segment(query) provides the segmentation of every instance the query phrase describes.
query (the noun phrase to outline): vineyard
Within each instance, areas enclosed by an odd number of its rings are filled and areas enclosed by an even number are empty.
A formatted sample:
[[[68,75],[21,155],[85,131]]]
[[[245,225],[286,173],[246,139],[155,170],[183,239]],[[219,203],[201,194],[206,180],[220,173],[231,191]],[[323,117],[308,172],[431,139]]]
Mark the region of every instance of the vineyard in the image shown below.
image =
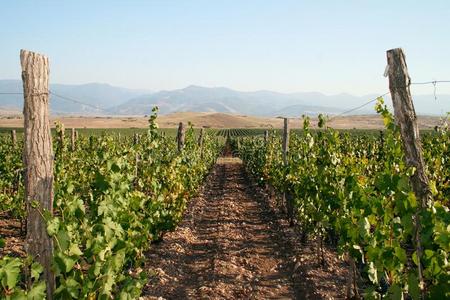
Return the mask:
[[[260,138],[248,138],[235,145],[247,169],[261,185],[284,197],[288,214],[299,227],[304,241],[313,240],[318,246],[317,256],[322,265],[327,264],[322,255],[325,243],[335,247],[342,256],[347,258],[353,269],[354,290],[356,295],[360,294],[358,286],[363,288],[364,298],[377,299],[383,296],[394,299],[402,299],[404,293],[415,299],[421,299],[421,287],[426,290],[426,297],[432,299],[446,299],[450,294],[450,267],[448,261],[450,250],[450,216],[449,212],[450,186],[450,134],[446,127],[439,129],[437,133],[425,135],[422,141],[432,197],[420,213],[421,229],[422,260],[418,261],[415,218],[419,202],[408,179],[416,171],[406,165],[399,130],[392,117],[380,98],[376,109],[383,117],[386,128],[377,139],[365,136],[356,137],[327,128],[324,116],[319,119],[320,127],[325,130],[310,132],[310,118],[304,117],[303,133],[290,136],[287,163],[283,161],[282,137],[273,133],[267,141]],[[419,279],[419,266],[423,267],[423,278]]]
[[[57,285],[54,296],[59,299],[106,299],[114,295],[124,299],[133,299],[139,296],[146,279],[141,267],[144,258],[143,253],[154,242],[161,240],[164,233],[175,228],[182,216],[188,201],[196,192],[218,156],[221,146],[213,136],[206,134],[199,139],[192,128],[187,129],[183,148],[179,152],[175,138],[165,136],[156,129],[156,112],[150,119],[148,132],[136,141],[133,136],[119,138],[110,135],[98,136],[79,136],[73,150],[70,137],[65,136],[62,124],[58,125],[54,144],[55,162],[55,176],[54,217],[41,210],[47,224],[48,234],[55,240],[54,262]],[[24,257],[25,253],[19,232],[25,230],[23,225],[26,212],[23,181],[22,142],[13,143],[9,136],[3,134],[0,138],[0,171],[2,175],[0,183],[0,208],[2,219],[19,219],[16,235],[1,239],[0,277],[2,286],[1,298],[16,299],[41,299],[45,297],[45,282],[41,280],[42,266]],[[28,274],[25,278],[19,274]]]
[[[178,129],[159,129],[157,123],[158,107],[154,108],[148,120],[148,128],[133,128],[109,131],[97,129],[67,130],[57,121],[52,129],[49,121],[48,58],[22,49],[21,55],[24,103],[24,127],[0,132],[0,299],[200,299],[320,298],[375,299],[450,299],[450,134],[446,118],[433,131],[419,132],[409,87],[410,82],[402,49],[388,50],[388,75],[394,110],[392,115],[381,96],[365,104],[376,102],[375,109],[386,127],[381,131],[339,131],[327,126],[329,118],[320,114],[314,131],[309,116],[302,116],[303,129],[291,131],[288,118],[284,118],[284,129],[243,128],[213,129],[195,129],[192,124],[179,123]]]

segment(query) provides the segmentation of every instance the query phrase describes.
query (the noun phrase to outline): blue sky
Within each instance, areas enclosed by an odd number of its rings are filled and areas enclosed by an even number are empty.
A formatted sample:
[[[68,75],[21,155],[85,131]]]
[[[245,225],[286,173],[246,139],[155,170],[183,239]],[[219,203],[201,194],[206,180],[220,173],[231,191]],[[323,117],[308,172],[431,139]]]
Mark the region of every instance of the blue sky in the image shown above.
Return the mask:
[[[446,1],[326,1],[279,1],[264,0],[216,1],[176,0],[155,1],[0,1],[0,79],[20,78],[19,50],[23,48],[43,53],[49,56],[51,65],[51,81],[55,83],[71,83],[103,82],[125,87],[155,90],[181,88],[191,84],[207,86],[224,86],[240,90],[255,90],[264,89],[284,92],[315,91],[331,94],[344,92],[359,95],[388,91],[387,80],[382,76],[386,63],[385,50],[397,47],[404,47],[412,81],[426,81],[436,79],[450,79],[450,2]],[[418,93],[433,93],[432,86],[416,87]],[[450,94],[450,84],[438,86],[438,92]]]

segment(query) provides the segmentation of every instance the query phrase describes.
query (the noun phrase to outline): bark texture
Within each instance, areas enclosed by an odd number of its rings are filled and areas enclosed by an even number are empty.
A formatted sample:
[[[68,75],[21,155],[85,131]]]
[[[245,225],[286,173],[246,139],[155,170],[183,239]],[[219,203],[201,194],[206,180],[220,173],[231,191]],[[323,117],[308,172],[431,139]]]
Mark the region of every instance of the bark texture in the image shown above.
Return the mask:
[[[286,166],[287,164],[287,156],[289,149],[289,130],[290,132],[289,125],[289,120],[288,118],[284,118],[284,122],[283,139],[282,149],[283,151],[283,161]]]
[[[400,128],[402,140],[405,152],[405,156],[407,165],[415,168],[416,172],[411,176],[411,180],[414,191],[421,203],[422,207],[426,206],[428,197],[432,194],[429,188],[429,182],[426,173],[426,169],[422,153],[422,149],[416,115],[409,87],[410,83],[410,79],[408,72],[404,54],[402,49],[398,48],[387,51],[387,57],[389,68],[389,85],[394,108],[395,119]]]
[[[288,162],[289,143],[290,132],[289,123],[289,119],[284,117],[283,144],[282,142],[283,161],[285,166],[287,166]],[[293,226],[294,224],[294,213],[293,200],[294,202],[293,195],[288,191],[287,191],[283,193],[283,201],[285,204],[288,217],[290,225]]]
[[[74,151],[75,151],[76,147],[76,133],[75,128],[71,128],[71,150]]]
[[[26,246],[27,253],[44,266],[44,276],[47,286],[47,298],[52,299],[55,282],[51,266],[53,255],[53,242],[46,229],[46,222],[41,215],[45,210],[53,214],[53,154],[48,110],[49,98],[48,94],[49,66],[48,58],[42,55],[24,50],[21,50],[20,56],[24,95],[24,164],[26,168],[25,177],[25,192],[27,211],[27,223]]]
[[[183,150],[185,141],[185,130],[184,125],[181,121],[179,124],[177,136],[178,150],[180,152]]]
[[[388,72],[389,78],[389,86],[394,108],[395,119],[400,129],[405,156],[406,164],[410,167],[415,167],[415,172],[410,178],[411,185],[419,203],[418,209],[415,215],[415,233],[416,251],[420,262],[422,256],[421,237],[421,227],[420,214],[426,207],[428,202],[431,198],[431,191],[429,187],[429,181],[426,172],[426,167],[422,153],[422,149],[416,115],[410,91],[410,79],[404,54],[402,48],[397,48],[387,51],[387,60],[389,68]],[[421,263],[419,263],[418,270],[420,283],[420,287],[423,293],[425,288],[423,278],[423,271]]]
[[[13,146],[15,146],[17,141],[17,139],[16,130],[12,130],[11,133],[11,138]]]

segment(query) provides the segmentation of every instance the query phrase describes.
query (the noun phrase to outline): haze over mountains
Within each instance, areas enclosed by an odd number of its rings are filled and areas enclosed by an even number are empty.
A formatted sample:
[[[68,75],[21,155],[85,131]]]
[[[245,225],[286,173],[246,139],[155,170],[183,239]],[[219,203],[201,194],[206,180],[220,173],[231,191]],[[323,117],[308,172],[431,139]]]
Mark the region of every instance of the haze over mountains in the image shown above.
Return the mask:
[[[53,93],[90,105],[84,105],[52,96],[50,106],[52,114],[101,115],[142,115],[149,114],[153,106],[158,105],[161,114],[190,111],[195,112],[215,112],[265,116],[299,116],[303,114],[315,115],[319,113],[323,113],[332,115],[341,113],[349,109],[361,105],[377,95],[355,96],[349,94],[327,95],[315,92],[289,93],[281,93],[269,91],[242,92],[223,87],[211,88],[196,86],[192,85],[182,89],[154,92],[146,90],[136,90],[117,87],[106,84],[91,83],[80,85],[51,84],[50,88]],[[414,101],[417,113],[425,115],[441,115],[450,110],[450,95],[438,95],[438,100],[435,100],[433,95],[414,95]],[[0,95],[0,109],[8,110],[12,109],[21,110],[23,103],[23,95]],[[22,84],[20,80],[0,80],[0,92],[22,92]],[[375,114],[372,104],[351,113],[353,114]],[[385,97],[386,103],[390,103],[390,97]]]

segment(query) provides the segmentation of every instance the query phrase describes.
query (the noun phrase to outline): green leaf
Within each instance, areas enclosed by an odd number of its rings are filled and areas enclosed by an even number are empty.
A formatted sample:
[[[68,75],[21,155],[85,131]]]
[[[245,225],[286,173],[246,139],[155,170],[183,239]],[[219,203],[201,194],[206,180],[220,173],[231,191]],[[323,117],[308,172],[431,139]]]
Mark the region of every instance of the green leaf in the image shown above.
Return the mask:
[[[1,266],[0,271],[0,275],[2,286],[5,288],[13,289],[16,286],[20,272],[20,268],[22,265],[22,261],[18,258],[14,258],[6,257],[2,259],[2,263],[7,262],[2,266],[0,265]]]
[[[70,238],[68,232],[65,230],[62,229],[58,231],[57,236],[58,244],[61,248],[61,252],[62,250],[63,252],[67,250],[70,244]]]
[[[67,185],[67,189],[66,187],[67,193],[71,194],[72,193],[74,189],[74,186],[70,181]]]
[[[16,289],[12,295],[11,295],[10,299],[13,300],[27,300],[27,296],[24,291],[20,289]],[[8,299],[7,297],[6,299]]]
[[[438,191],[436,185],[436,181],[432,180],[429,181],[429,185],[432,195],[434,196],[438,195]]]
[[[403,248],[399,247],[395,247],[394,250],[396,256],[400,261],[402,264],[406,264],[407,260],[407,257],[406,252]]]
[[[372,283],[377,284],[378,284],[378,273],[376,268],[373,262],[370,262],[368,266],[368,276]]]
[[[55,256],[55,262],[61,272],[67,273],[71,271],[77,260],[60,252]]]
[[[31,277],[36,280],[39,279],[40,274],[43,272],[43,267],[40,263],[34,262],[33,263],[31,266]]]
[[[419,259],[416,251],[414,251],[412,255],[412,259],[413,261],[416,266],[419,266]]]
[[[359,225],[360,233],[361,237],[364,237],[370,235],[370,227],[371,227],[367,217],[364,218],[359,221]]]
[[[67,299],[67,298],[72,299],[78,299],[81,286],[80,285],[74,278],[69,277],[69,278],[65,280],[63,279],[55,292],[56,295],[58,295],[58,298]]]
[[[27,300],[40,300],[45,298],[46,294],[46,286],[45,282],[38,282],[40,283],[35,284],[27,294]]]
[[[419,282],[417,277],[414,273],[410,273],[408,276],[408,292],[410,296],[411,296],[413,300],[417,300],[420,299],[420,293]]]
[[[389,299],[396,300],[403,300],[403,293],[401,288],[398,284],[394,284],[390,286],[388,290],[389,298]]]
[[[55,217],[53,218],[47,222],[47,231],[50,236],[53,236],[57,234],[60,226],[60,219],[57,217]]]
[[[408,198],[409,205],[410,203],[411,208],[416,208],[417,206],[417,200],[415,194],[413,192],[409,192],[408,195],[407,200]]]
[[[72,255],[81,256],[83,253],[80,249],[78,245],[75,243],[74,243],[70,245],[69,250],[69,255],[74,256]]]

